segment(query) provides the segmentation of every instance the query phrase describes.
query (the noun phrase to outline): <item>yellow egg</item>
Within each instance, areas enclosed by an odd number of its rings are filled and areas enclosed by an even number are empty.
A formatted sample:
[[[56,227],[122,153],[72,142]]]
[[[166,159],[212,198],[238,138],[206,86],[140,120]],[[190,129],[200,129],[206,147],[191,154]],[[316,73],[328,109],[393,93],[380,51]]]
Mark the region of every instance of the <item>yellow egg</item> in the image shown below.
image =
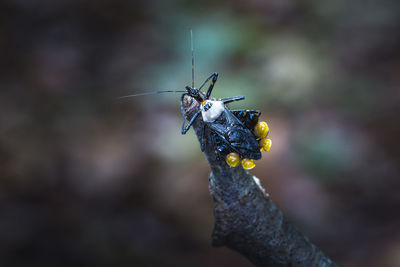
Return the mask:
[[[253,169],[255,167],[255,163],[254,163],[253,159],[243,159],[242,161],[242,165],[243,169],[248,170]]]
[[[229,166],[234,167],[238,166],[240,163],[240,156],[236,153],[232,153],[234,152],[230,153],[226,156],[226,162]]]
[[[259,144],[261,148],[261,152],[262,150],[269,151],[270,149],[272,144],[272,140],[271,139],[263,138],[265,139],[261,139],[259,143]]]
[[[262,121],[262,122],[257,123],[254,129],[254,132],[257,138],[262,139],[260,138],[264,138],[268,135],[269,129],[269,128],[266,122]]]

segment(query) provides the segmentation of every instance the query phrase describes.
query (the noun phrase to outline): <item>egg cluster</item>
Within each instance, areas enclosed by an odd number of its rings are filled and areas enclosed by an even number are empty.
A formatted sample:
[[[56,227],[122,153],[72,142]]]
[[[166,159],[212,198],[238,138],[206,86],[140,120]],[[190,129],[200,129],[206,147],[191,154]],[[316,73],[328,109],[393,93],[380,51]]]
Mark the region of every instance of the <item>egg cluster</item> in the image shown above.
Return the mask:
[[[269,132],[269,128],[267,123],[262,121],[257,123],[253,130],[253,132],[255,136],[259,143],[260,152],[261,151],[269,151],[271,147],[272,143],[271,139],[267,138]],[[229,166],[233,167],[237,167],[241,164],[244,169],[247,170],[253,169],[255,166],[254,160],[246,158],[242,159],[241,158],[238,153],[232,152],[233,153],[229,153],[226,157],[226,162]]]

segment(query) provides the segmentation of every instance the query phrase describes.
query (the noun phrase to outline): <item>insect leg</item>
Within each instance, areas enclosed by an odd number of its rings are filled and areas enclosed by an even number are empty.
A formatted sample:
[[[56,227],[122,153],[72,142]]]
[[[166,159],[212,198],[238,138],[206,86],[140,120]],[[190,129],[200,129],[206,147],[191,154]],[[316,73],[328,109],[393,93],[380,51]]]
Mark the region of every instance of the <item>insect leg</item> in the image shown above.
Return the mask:
[[[210,85],[207,91],[206,95],[206,99],[209,99],[210,96],[215,83],[216,82],[218,77],[218,72],[217,74],[216,72],[212,74],[213,77]]]
[[[218,73],[215,72],[209,76],[203,83],[199,88],[198,90],[202,90],[200,89],[211,79],[212,79],[211,83],[206,95],[206,99],[208,99],[214,86],[215,82],[216,82],[218,77]]]
[[[223,142],[218,136],[216,133],[211,133],[210,135],[212,145],[213,144],[215,151],[217,161],[218,160],[220,160],[220,153],[225,151],[225,146],[226,146]]]
[[[206,123],[205,125],[204,123],[202,130],[201,143],[201,151],[204,152],[206,143],[205,136]]]
[[[233,96],[235,97],[230,97],[221,99],[221,101],[225,104],[236,101],[244,100],[246,98],[243,96]]]
[[[185,117],[182,125],[182,134],[186,134],[187,130],[188,131],[195,120],[201,112],[201,110],[197,111],[196,113],[191,119],[185,127],[186,119]]]

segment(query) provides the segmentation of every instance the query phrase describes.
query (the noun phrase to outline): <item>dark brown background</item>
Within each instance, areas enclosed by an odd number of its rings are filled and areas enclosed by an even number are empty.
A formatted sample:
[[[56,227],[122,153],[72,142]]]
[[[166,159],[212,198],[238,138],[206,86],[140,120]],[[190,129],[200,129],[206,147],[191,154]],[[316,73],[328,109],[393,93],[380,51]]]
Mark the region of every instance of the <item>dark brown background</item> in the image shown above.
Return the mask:
[[[180,133],[181,120],[178,94],[173,94],[118,100],[117,96],[155,90],[182,89],[191,82],[189,27],[193,28],[196,59],[196,85],[214,71],[221,73],[213,94],[216,98],[244,94],[247,100],[231,106],[263,110],[262,119],[270,124],[273,147],[251,172],[260,178],[272,198],[294,224],[329,255],[343,266],[400,266],[400,207],[399,180],[400,132],[399,128],[400,100],[400,3],[394,0],[384,1],[290,1],[286,0],[216,1],[153,0],[133,1],[7,0],[0,5],[0,265],[5,266],[239,266],[252,266],[244,258],[226,249],[211,249],[210,238],[213,222],[211,201],[208,191],[208,167],[192,131],[183,137]]]

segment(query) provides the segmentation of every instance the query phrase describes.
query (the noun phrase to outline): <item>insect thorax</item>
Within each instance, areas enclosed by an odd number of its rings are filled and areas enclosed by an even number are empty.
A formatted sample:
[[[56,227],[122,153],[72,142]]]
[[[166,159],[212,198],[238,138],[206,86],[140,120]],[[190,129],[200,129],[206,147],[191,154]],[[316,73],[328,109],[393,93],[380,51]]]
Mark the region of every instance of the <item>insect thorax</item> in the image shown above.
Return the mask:
[[[211,100],[207,100],[205,101],[206,103],[205,104],[201,104],[200,108],[202,113],[203,121],[206,122],[213,122],[221,115],[224,110],[224,105],[222,101]]]

